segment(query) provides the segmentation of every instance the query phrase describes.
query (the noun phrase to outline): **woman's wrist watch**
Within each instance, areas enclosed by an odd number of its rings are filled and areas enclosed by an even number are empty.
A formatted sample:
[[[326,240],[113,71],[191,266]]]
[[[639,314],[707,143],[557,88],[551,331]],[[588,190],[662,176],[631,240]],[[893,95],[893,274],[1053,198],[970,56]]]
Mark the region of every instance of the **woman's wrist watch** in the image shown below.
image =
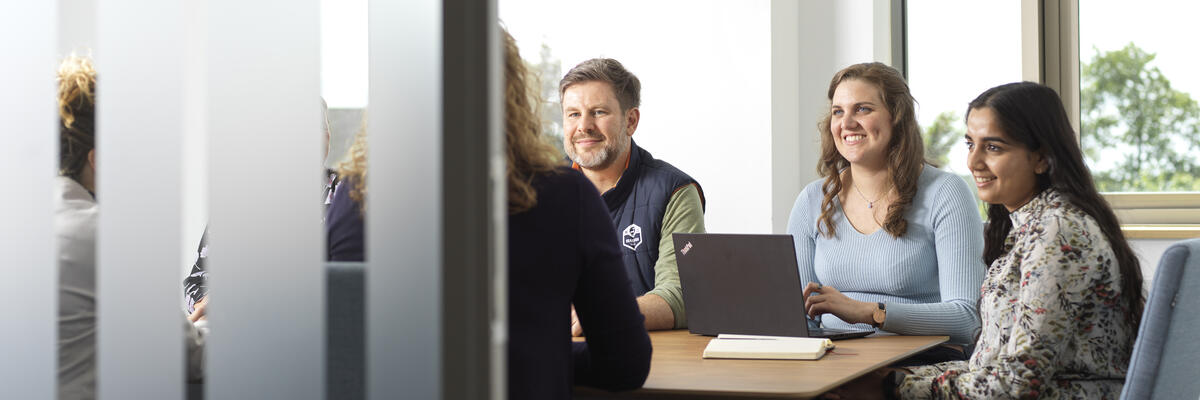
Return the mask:
[[[886,319],[886,315],[885,304],[882,302],[877,302],[878,308],[874,310],[872,317],[872,324],[877,328],[881,328],[883,323]]]

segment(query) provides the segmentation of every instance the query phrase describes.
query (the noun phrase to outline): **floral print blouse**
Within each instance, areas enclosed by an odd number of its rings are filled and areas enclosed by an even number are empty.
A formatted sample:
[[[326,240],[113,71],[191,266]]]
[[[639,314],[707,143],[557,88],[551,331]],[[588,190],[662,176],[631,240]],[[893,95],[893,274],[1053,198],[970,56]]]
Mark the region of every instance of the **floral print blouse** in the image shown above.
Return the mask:
[[[902,398],[1063,398],[1117,399],[1120,395],[1137,329],[1124,322],[1129,309],[1121,299],[1121,275],[1111,247],[1093,218],[1069,203],[1053,189],[1047,189],[1010,215],[1013,227],[1005,241],[1005,253],[991,264],[981,289],[980,311],[982,328],[974,353],[968,361],[955,361],[914,368],[899,387]]]

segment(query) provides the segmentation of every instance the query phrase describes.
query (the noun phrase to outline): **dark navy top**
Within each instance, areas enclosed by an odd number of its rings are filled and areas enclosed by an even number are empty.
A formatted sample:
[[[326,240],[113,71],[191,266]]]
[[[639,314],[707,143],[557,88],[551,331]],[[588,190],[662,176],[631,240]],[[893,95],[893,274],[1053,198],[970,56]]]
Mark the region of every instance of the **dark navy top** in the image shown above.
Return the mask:
[[[349,191],[355,183],[347,180],[346,184],[337,185],[332,201],[328,208],[325,221],[327,246],[327,260],[332,261],[364,261],[365,251],[365,245],[364,222],[359,203],[351,198]]]
[[[621,250],[626,273],[630,278],[631,289],[635,295],[641,296],[655,289],[657,281],[655,267],[658,261],[661,236],[671,232],[662,232],[666,211],[672,197],[680,189],[688,185],[695,185],[703,208],[705,203],[703,191],[697,181],[667,162],[657,159],[631,139],[628,164],[615,186],[601,195],[606,206],[618,240],[627,250]],[[672,303],[673,309],[678,307]]]
[[[509,304],[508,393],[510,399],[561,399],[570,397],[572,384],[587,385],[609,390],[636,389],[643,384],[649,371],[651,345],[622,261],[616,234],[608,212],[594,186],[579,172],[563,167],[555,173],[536,178],[537,204],[533,209],[509,216]],[[586,336],[586,343],[572,341],[570,335],[570,308],[573,302]]]

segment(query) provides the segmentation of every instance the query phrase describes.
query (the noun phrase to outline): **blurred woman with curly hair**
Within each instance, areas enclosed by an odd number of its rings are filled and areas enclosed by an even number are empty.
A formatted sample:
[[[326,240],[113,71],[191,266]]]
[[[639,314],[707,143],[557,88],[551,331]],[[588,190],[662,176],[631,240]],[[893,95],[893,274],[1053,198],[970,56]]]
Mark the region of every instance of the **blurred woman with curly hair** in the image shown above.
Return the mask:
[[[570,398],[572,384],[588,385],[610,390],[624,390],[640,387],[648,374],[651,348],[648,335],[624,270],[615,229],[596,189],[580,172],[568,168],[561,155],[540,132],[535,87],[513,38],[503,31],[505,91],[505,129],[509,218],[508,225],[509,340],[508,357],[509,399],[553,399]],[[572,342],[569,329],[572,303],[581,322],[606,328],[589,331],[585,342]]]

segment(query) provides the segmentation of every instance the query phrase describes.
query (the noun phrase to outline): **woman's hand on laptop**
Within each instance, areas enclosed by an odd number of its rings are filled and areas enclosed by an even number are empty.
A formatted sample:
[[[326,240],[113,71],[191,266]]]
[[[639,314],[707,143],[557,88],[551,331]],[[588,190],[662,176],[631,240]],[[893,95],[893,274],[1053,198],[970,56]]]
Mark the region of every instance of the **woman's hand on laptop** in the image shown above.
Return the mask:
[[[826,313],[832,314],[844,321],[850,323],[864,323],[871,324],[873,320],[872,316],[878,307],[876,303],[863,302],[851,299],[833,287],[810,281],[803,291],[806,313],[811,319]]]

